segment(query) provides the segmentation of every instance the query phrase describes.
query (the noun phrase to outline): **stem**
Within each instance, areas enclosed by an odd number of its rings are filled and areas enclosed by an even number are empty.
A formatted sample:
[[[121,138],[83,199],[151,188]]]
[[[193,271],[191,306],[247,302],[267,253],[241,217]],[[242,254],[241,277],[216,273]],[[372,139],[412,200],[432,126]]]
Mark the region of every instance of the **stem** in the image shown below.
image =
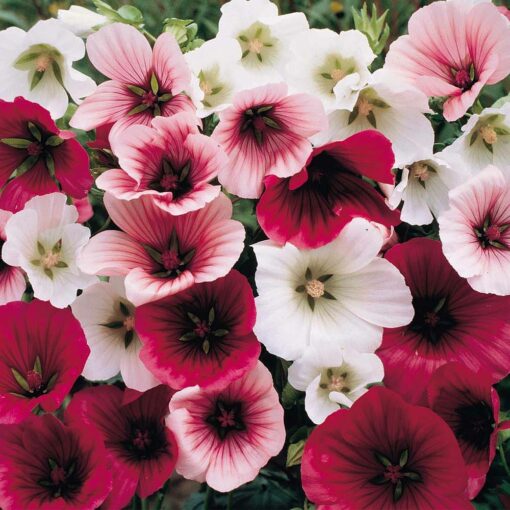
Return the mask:
[[[227,510],[233,510],[233,491],[231,491],[228,493],[227,500]]]
[[[510,478],[510,469],[508,463],[506,459],[503,443],[502,435],[498,435],[498,441],[499,451],[502,463],[506,473],[509,478]]]
[[[211,487],[207,485],[205,497],[204,502],[204,510],[209,510],[212,499],[212,493],[213,495],[212,489]]]
[[[148,510],[148,500],[146,497],[145,499],[141,499],[141,510]]]
[[[142,32],[147,38],[151,43],[155,43],[156,41],[156,37],[155,37],[145,29],[143,29]]]
[[[110,217],[108,217],[104,224],[101,227],[96,233],[96,234],[101,232],[105,230],[110,226],[111,222],[112,221]]]

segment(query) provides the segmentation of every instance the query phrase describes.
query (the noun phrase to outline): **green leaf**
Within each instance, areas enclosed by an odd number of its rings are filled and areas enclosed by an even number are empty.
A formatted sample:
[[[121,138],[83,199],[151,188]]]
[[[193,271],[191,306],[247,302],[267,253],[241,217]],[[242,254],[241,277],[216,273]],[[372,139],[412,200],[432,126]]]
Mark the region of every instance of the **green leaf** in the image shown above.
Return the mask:
[[[144,20],[143,15],[139,9],[133,6],[129,5],[124,5],[118,9],[117,12],[121,17],[122,19],[126,21],[130,24],[134,24],[136,25],[143,24]]]
[[[148,104],[144,104],[142,103],[130,110],[127,114],[129,116],[137,114],[149,109],[150,106]]]
[[[408,449],[404,449],[401,453],[400,455],[399,462],[400,467],[404,467],[407,463],[409,458],[409,451]]]
[[[35,71],[32,77],[31,83],[30,86],[30,91],[32,91],[39,83],[42,79],[44,75],[45,71]]]
[[[146,90],[138,86],[134,85],[129,85],[128,88],[129,90],[138,96],[143,96],[145,93],[146,95]]]
[[[301,464],[301,461],[305,444],[305,440],[301,440],[296,443],[290,444],[287,451],[286,468],[294,466]]]
[[[134,330],[128,330],[130,331],[126,331],[124,338],[124,344],[126,350],[130,345],[133,340],[134,336]]]
[[[55,372],[48,381],[46,385],[46,391],[51,391],[53,388],[57,380],[58,376],[58,372]]]
[[[377,122],[374,114],[373,111],[370,111],[367,116],[367,120],[372,126],[375,130],[377,127]]]
[[[121,300],[119,303],[119,307],[121,312],[125,317],[129,317],[130,315],[129,309]]]
[[[392,465],[392,463],[390,459],[382,454],[376,451],[374,454],[376,459],[382,466],[387,467]]]
[[[58,63],[54,60],[53,60],[51,66],[52,64],[52,69],[55,77],[60,85],[64,88],[66,88],[65,87],[62,74],[61,69]]]
[[[24,390],[28,392],[30,392],[30,387],[28,383],[24,377],[14,368],[11,368],[11,372],[18,385]]]
[[[45,153],[45,163],[48,170],[51,176],[54,177],[55,175],[55,165],[54,160],[51,154],[49,153]]]
[[[356,106],[355,106],[350,114],[348,118],[348,125],[352,124],[356,119],[358,116],[359,112],[359,108]]]
[[[205,339],[202,344],[202,349],[206,355],[207,353],[208,355],[210,348],[210,343],[208,339]]]
[[[284,408],[290,408],[294,406],[301,395],[302,394],[288,383],[287,382],[282,391],[281,397],[281,401]]]
[[[181,341],[185,342],[196,339],[198,337],[195,332],[191,331],[182,335],[179,339]]]
[[[40,241],[37,241],[37,247],[39,255],[43,256],[44,254],[45,256],[46,251],[44,247]]]
[[[53,135],[46,140],[45,145],[51,146],[54,147],[61,145],[65,140],[56,135]]]
[[[279,130],[281,129],[280,125],[273,119],[269,117],[265,116],[263,116],[262,119],[264,123],[265,124],[270,127],[274,129]]]
[[[308,266],[305,272],[305,277],[308,281],[312,279],[313,278],[312,273],[309,267]]]
[[[14,62],[14,66],[19,68],[24,66],[35,60],[39,57],[40,53],[38,52],[28,52],[24,53]]]
[[[159,88],[159,84],[156,75],[153,73],[152,72],[150,83],[151,89],[153,94],[156,95],[158,94]]]
[[[166,102],[172,99],[173,95],[170,93],[166,93],[158,97],[158,101],[161,102]]]
[[[212,334],[216,337],[221,337],[225,336],[229,334],[229,330],[225,329],[218,329],[214,331],[213,332]]]
[[[39,356],[36,356],[36,359],[35,359],[33,371],[39,373],[37,374],[42,374],[42,370],[41,361]]]
[[[42,134],[39,128],[32,122],[28,122],[28,127],[30,132],[35,139],[40,142],[42,141]]]
[[[151,257],[151,258],[159,264],[162,264],[162,257],[161,253],[154,248],[149,245],[143,244],[142,245],[147,252]]]
[[[124,326],[124,322],[122,321],[110,321],[112,322],[104,323],[99,324],[110,329],[118,329],[123,327]]]
[[[0,141],[4,144],[17,149],[25,149],[29,147],[33,142],[30,140],[25,139],[21,138],[2,138]]]

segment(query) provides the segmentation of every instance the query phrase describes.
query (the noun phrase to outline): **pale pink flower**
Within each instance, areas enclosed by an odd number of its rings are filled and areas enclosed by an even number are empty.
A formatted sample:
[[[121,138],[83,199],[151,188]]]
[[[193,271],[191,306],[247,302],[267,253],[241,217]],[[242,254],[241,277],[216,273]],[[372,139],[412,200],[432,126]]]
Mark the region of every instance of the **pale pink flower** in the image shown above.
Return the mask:
[[[165,33],[158,37],[153,49],[145,37],[135,28],[125,24],[116,23],[105,26],[87,39],[87,50],[88,56],[94,67],[110,79],[99,86],[94,93],[81,104],[70,123],[73,127],[85,130],[89,130],[105,124],[117,122],[113,129],[116,134],[130,124],[140,124],[149,125],[155,116],[168,117],[179,111],[193,111],[191,100],[181,92],[189,85],[191,75],[180,49],[173,35]]]
[[[223,194],[200,210],[175,217],[154,204],[149,196],[130,201],[119,200],[107,193],[103,199],[111,220],[123,231],[107,230],[93,237],[80,257],[80,267],[85,273],[112,276],[125,276],[126,296],[136,306],[174,294],[201,282],[212,281],[227,274],[237,260],[243,249],[244,229],[241,223],[231,219],[232,207],[230,200]]]
[[[298,94],[287,96],[287,86],[282,83],[263,86],[240,92],[233,98],[233,106],[218,113],[220,121],[212,136],[225,150],[230,159],[229,163],[220,172],[218,177],[220,182],[229,192],[244,198],[258,198],[262,194],[264,177],[269,174],[281,177],[290,177],[302,169],[312,151],[312,145],[307,138],[326,128],[327,120],[320,100],[307,94]]]
[[[99,188],[103,189],[120,199],[129,200],[148,195],[156,205],[174,215],[182,214],[199,209],[218,196],[221,187],[208,184],[228,162],[224,153],[213,140],[199,132],[197,125],[198,119],[185,111],[174,115],[171,119],[160,117],[153,119],[151,127],[138,125],[128,127],[121,136],[112,139],[112,149],[119,161],[120,168],[106,171],[96,181]]]
[[[179,448],[179,453],[176,470],[186,478],[202,482],[206,481],[209,486],[220,492],[228,492],[254,479],[270,458],[280,453],[285,441],[285,429],[283,419],[283,410],[279,402],[277,393],[273,386],[272,376],[262,363],[258,362],[255,368],[220,391],[202,388],[198,386],[187,388],[176,393],[170,403],[170,415],[167,419],[167,425],[174,432]]]
[[[0,259],[0,305],[2,305],[12,301],[17,301],[21,299],[26,287],[26,283],[23,271],[19,268],[10,266]],[[0,255],[6,239],[5,226],[7,222],[13,214],[12,212],[8,211],[0,210]]]
[[[445,256],[461,277],[466,278],[471,287],[478,292],[510,296],[510,184],[496,166],[489,166],[468,181],[450,192],[450,209],[439,216],[440,234]]]
[[[510,73],[510,24],[492,3],[484,2],[473,4],[464,0],[436,1],[418,10],[410,19],[408,27],[409,35],[402,36],[393,43],[387,56],[385,68],[400,73],[409,79],[427,95],[447,97],[444,107],[444,117],[449,121],[454,121],[463,116],[476,99],[484,85],[498,83]]]

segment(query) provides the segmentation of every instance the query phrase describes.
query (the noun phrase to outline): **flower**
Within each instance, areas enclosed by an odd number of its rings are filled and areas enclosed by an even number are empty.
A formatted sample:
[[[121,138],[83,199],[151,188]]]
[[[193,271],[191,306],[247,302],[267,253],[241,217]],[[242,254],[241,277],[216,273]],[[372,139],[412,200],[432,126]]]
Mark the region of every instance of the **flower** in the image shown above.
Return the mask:
[[[32,509],[59,510],[93,510],[101,506],[111,488],[111,474],[103,443],[93,430],[82,431],[73,426],[65,425],[52,415],[48,414],[43,416],[30,416],[22,424],[0,426],[0,442],[2,453],[0,460],[0,506],[6,510]]]
[[[447,363],[436,370],[432,376],[428,389],[428,399],[429,407],[445,421],[453,431],[457,439],[466,464],[468,475],[468,494],[470,499],[474,498],[484,485],[487,472],[495,456],[498,431],[499,410],[500,404],[498,394],[492,387],[492,380],[489,374],[482,371],[474,372],[461,363]]]
[[[462,135],[443,151],[444,158],[458,158],[460,164],[474,174],[482,170],[489,165],[493,164],[510,175],[506,170],[510,156],[510,102],[499,108],[486,108],[479,114],[473,114],[462,128]]]
[[[292,53],[286,68],[286,78],[291,90],[309,93],[321,99],[327,113],[339,108],[352,110],[356,102],[360,89],[364,87],[369,79],[370,75],[368,68],[376,56],[371,49],[366,36],[357,30],[349,30],[338,33],[328,29],[310,29],[294,39],[290,46]]]
[[[149,197],[143,197],[129,202],[116,199],[107,193],[103,200],[111,219],[123,232],[110,230],[102,232],[92,238],[80,257],[80,268],[87,273],[111,276],[125,276],[126,296],[136,306],[180,292],[196,283],[214,280],[228,273],[243,250],[244,229],[241,223],[230,219],[232,214],[232,205],[226,196],[222,194],[202,209],[185,215],[173,216],[155,205]]]
[[[19,301],[26,289],[26,283],[24,273],[20,268],[11,266],[7,264],[0,258],[0,305],[13,301]],[[3,245],[6,239],[5,228],[7,221],[11,218],[12,214],[11,212],[2,210],[0,208],[0,253],[1,255]]]
[[[285,429],[283,421],[283,409],[279,403],[270,372],[258,361],[254,368],[222,390],[202,389],[197,386],[184,389],[176,393],[170,402],[170,415],[167,419],[167,425],[175,434],[179,448],[176,471],[188,479],[207,482],[210,487],[221,492],[228,492],[255,478],[261,468],[265,466],[269,459],[280,452],[285,442]]]
[[[258,198],[263,190],[263,178],[269,174],[281,177],[288,177],[298,172],[305,164],[312,151],[312,145],[307,139],[325,127],[326,119],[321,103],[315,97],[304,94],[287,95],[287,87],[283,82],[242,91],[233,97],[233,106],[218,113],[220,120],[211,137],[221,145],[229,157],[229,162],[220,172],[218,176],[220,183],[230,192],[244,198]]]
[[[82,59],[86,53],[83,41],[66,28],[64,24],[54,18],[49,20],[39,21],[27,32],[13,26],[0,32],[0,47],[4,57],[0,65],[0,73],[2,80],[0,87],[0,98],[11,102],[16,96],[21,96],[47,109],[53,118],[61,118],[66,111],[69,102],[68,93],[75,102],[92,93],[97,88],[93,80],[72,67],[73,62]]]
[[[368,83],[359,91],[355,105],[349,109],[345,108],[335,110],[328,115],[329,128],[311,139],[317,146],[334,140],[342,140],[356,133],[369,129],[377,129],[392,142],[392,147],[395,157],[395,168],[412,161],[419,159],[424,147],[432,147],[434,140],[434,131],[430,122],[424,114],[430,112],[428,105],[427,97],[418,89],[406,83],[396,80],[394,74],[382,69],[375,72],[370,78]]]
[[[145,37],[133,26],[120,23],[114,23],[103,27],[87,39],[87,51],[89,59],[95,68],[110,79],[98,86],[97,90],[81,104],[71,120],[71,126],[79,129],[90,130],[107,123],[115,123],[112,133],[117,134],[126,127],[133,124],[149,125],[154,117],[161,116],[168,117],[180,111],[193,111],[192,102],[182,93],[188,85],[190,78],[190,73],[180,49],[172,34],[165,33],[160,36],[152,49]]]
[[[44,302],[35,300],[29,303],[19,302],[9,303],[0,307],[0,322],[1,326],[0,345],[0,423],[17,423],[29,416],[33,409],[39,406],[48,412],[56,411],[81,373],[89,352],[82,329],[69,310],[59,310]]]
[[[466,173],[460,161],[451,159],[446,160],[443,153],[433,154],[431,146],[430,151],[424,151],[423,157],[406,165],[402,169],[400,181],[393,191],[388,201],[390,206],[395,209],[402,203],[400,219],[412,225],[427,225],[433,222],[434,218],[438,217],[440,213],[448,208],[448,191],[461,183]]]
[[[476,99],[483,86],[499,82],[508,75],[510,67],[510,24],[491,2],[482,2],[467,4],[462,0],[435,2],[416,11],[409,20],[408,29],[409,35],[400,36],[391,46],[386,58],[385,68],[402,75],[429,96],[446,96],[443,113],[446,120],[454,121],[463,116]]]
[[[68,306],[76,297],[77,289],[83,289],[97,281],[97,277],[84,274],[77,266],[77,257],[89,240],[90,230],[86,227],[77,223],[78,213],[76,207],[66,205],[66,196],[61,193],[51,193],[43,196],[35,196],[26,203],[24,209],[13,215],[8,221],[5,227],[6,240],[2,250],[2,259],[9,265],[22,268],[26,272],[33,289],[35,297],[44,301],[50,301],[52,305],[61,308]]]
[[[186,290],[162,300],[144,305],[137,310],[137,326],[143,345],[140,356],[144,363],[158,379],[176,389],[197,385],[209,388],[220,389],[228,385],[232,381],[240,377],[254,366],[260,353],[260,345],[252,331],[255,321],[255,304],[251,288],[245,277],[233,269],[224,277],[211,282],[197,284]]]
[[[270,353],[288,360],[294,360],[303,355],[307,346],[320,344],[323,338],[331,338],[340,346],[364,352],[373,352],[380,344],[383,328],[407,325],[412,318],[411,296],[401,274],[387,261],[377,257],[383,243],[383,238],[377,229],[364,219],[358,218],[352,220],[333,242],[315,250],[300,250],[289,244],[282,247],[270,241],[259,242],[253,246],[258,264],[255,276],[258,293],[256,300],[257,318],[254,332]]]
[[[199,209],[218,196],[221,187],[208,184],[227,163],[226,157],[219,147],[208,137],[199,133],[196,117],[186,112],[180,112],[170,118],[158,117],[152,120],[152,127],[136,125],[127,127],[121,137],[114,137],[112,141],[113,152],[118,157],[120,168],[106,171],[100,175],[96,182],[97,186],[107,191],[117,198],[125,200],[130,200],[144,196],[150,197],[156,205],[173,215],[182,214]]]
[[[323,424],[315,428],[305,445],[301,468],[303,487],[308,499],[325,509],[341,508],[346,510],[366,508],[415,510],[429,508],[456,510],[467,510],[472,508],[464,492],[466,488],[466,474],[461,454],[451,431],[442,419],[426,408],[408,405],[394,392],[380,387],[373,387],[348,410],[340,410],[329,416]]]
[[[213,113],[223,110],[231,104],[234,93],[242,89],[249,81],[240,67],[242,53],[239,43],[233,38],[216,38],[205,42],[202,46],[185,54],[185,60],[193,73],[189,93],[197,109],[196,115],[201,118],[206,117]]]
[[[0,194],[0,207],[15,212],[21,210],[27,201],[33,197],[59,191],[58,181],[63,192],[75,198],[84,198],[94,182],[89,169],[89,159],[85,150],[75,138],[75,134],[69,131],[60,130],[51,118],[48,111],[37,104],[28,101],[18,96],[13,102],[0,101],[0,185],[7,183]]]
[[[123,403],[123,391],[116,387],[103,385],[84,389],[75,394],[65,414],[65,419],[85,433],[92,429],[96,429],[103,440],[112,463],[113,486],[112,491],[101,508],[108,510],[124,508],[136,493],[140,498],[146,498],[162,487],[174,470],[178,453],[174,435],[165,425],[165,417],[168,413],[168,407],[171,391],[168,387],[161,385],[142,393],[128,403]]]
[[[219,21],[217,39],[232,38],[236,40],[241,51],[241,71],[246,73],[245,82],[253,84],[253,86],[282,81],[284,68],[288,61],[290,41],[297,37],[301,37],[308,28],[308,22],[304,13],[298,12],[279,16],[277,6],[269,0],[232,0],[221,6],[221,16]]]
[[[69,30],[79,37],[86,38],[108,22],[108,18],[102,15],[80,6],[73,5],[68,9],[58,9],[57,17],[66,27]]]
[[[289,383],[298,390],[306,391],[305,402],[305,408],[308,415],[313,422],[319,424],[342,406],[350,407],[355,401],[367,391],[367,384],[379,382],[383,379],[384,373],[382,362],[375,354],[365,353],[359,353],[350,349],[344,349],[332,342],[325,341],[319,345],[311,346],[307,348],[304,354],[289,367],[288,374]]]
[[[510,185],[501,171],[494,166],[490,166],[450,192],[450,208],[439,216],[440,234],[444,253],[449,262],[462,277],[466,279],[473,289],[479,292],[506,295],[510,295],[510,210]]]
[[[84,290],[71,305],[74,316],[79,320],[82,327],[91,352],[83,370],[83,376],[93,381],[110,379],[120,372],[123,380],[127,387],[140,391],[144,391],[158,385],[159,381],[150,373],[140,359],[139,354],[142,346],[138,335],[137,312],[134,305],[127,299],[123,279],[118,277],[111,277],[109,282],[98,282]]]
[[[508,314],[509,299],[475,292],[455,271],[448,263],[442,252],[441,243],[421,237],[393,247],[385,255],[387,260],[396,266],[404,276],[413,296],[414,318],[408,326],[385,330],[382,344],[377,353],[383,362],[385,371],[384,383],[388,387],[398,392],[410,403],[426,404],[426,388],[434,371],[448,361],[457,361],[476,371],[483,369],[489,372],[494,383],[506,376],[510,366],[510,318]]]
[[[385,137],[372,130],[353,135],[343,142],[336,142],[315,148],[301,171],[289,179],[280,179],[272,176],[265,179],[266,189],[262,195],[257,208],[257,218],[262,228],[269,238],[278,243],[290,242],[300,248],[316,248],[334,240],[347,223],[354,217],[363,217],[389,226],[399,224],[399,213],[391,211],[385,202],[384,198],[373,186],[362,179],[363,176],[390,184],[395,181],[391,170],[394,161],[391,145]]]

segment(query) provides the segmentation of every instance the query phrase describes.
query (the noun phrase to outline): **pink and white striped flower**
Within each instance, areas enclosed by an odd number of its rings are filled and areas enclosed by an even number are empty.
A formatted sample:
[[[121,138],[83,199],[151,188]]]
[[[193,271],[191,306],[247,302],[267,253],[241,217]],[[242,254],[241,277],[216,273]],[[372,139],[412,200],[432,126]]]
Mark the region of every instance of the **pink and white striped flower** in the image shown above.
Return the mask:
[[[193,111],[193,106],[189,98],[182,93],[189,83],[191,75],[180,49],[173,35],[165,33],[160,36],[152,49],[146,38],[135,28],[125,24],[116,23],[105,26],[87,39],[87,50],[88,56],[94,67],[110,79],[99,86],[94,93],[81,104],[70,123],[73,127],[85,130],[90,130],[102,125],[115,122],[114,134],[133,124],[149,125],[155,116],[168,117],[180,111]]]
[[[120,168],[106,171],[97,180],[97,185],[119,199],[130,200],[144,196],[150,197],[156,205],[172,214],[177,215],[199,209],[217,197],[221,187],[208,184],[227,163],[226,156],[214,141],[200,133],[197,126],[198,119],[187,112],[181,112],[174,115],[171,119],[160,117],[153,119],[151,127],[139,125],[128,127],[120,137],[112,138],[112,149],[119,160]]]
[[[230,192],[244,198],[257,198],[262,194],[264,177],[269,174],[281,177],[289,177],[302,169],[312,151],[312,146],[308,138],[326,127],[327,121],[321,102],[315,97],[305,94],[298,94],[287,96],[287,86],[283,83],[264,86],[240,92],[233,99],[233,106],[219,113],[220,121],[212,136],[223,148],[231,160],[219,174],[220,183]]]
[[[429,96],[447,96],[444,106],[444,116],[449,122],[461,118],[475,101],[484,85],[498,83],[510,73],[510,24],[491,2],[472,3],[464,0],[436,1],[418,10],[409,20],[408,29],[409,35],[402,36],[392,44],[386,58],[385,68],[403,75]]]
[[[479,292],[510,296],[510,184],[500,169],[494,166],[489,166],[464,184],[450,191],[450,209],[439,216],[440,234],[445,256],[460,276],[467,279],[472,288]]]
[[[167,426],[174,432],[179,448],[179,454],[176,470],[186,478],[202,482],[206,481],[209,486],[220,492],[228,492],[254,479],[271,457],[279,453],[285,443],[285,429],[283,419],[283,410],[279,402],[277,393],[273,386],[272,376],[262,363],[258,362],[255,368],[241,378],[234,381],[223,390],[211,390],[194,386],[177,392],[170,402],[170,415],[167,419]]]
[[[223,193],[201,210],[184,215],[174,216],[158,207],[149,197],[143,197],[129,202],[117,199],[108,193],[103,197],[106,208],[112,220],[122,231],[112,230],[104,231],[93,237],[81,256],[80,267],[85,273],[112,276],[125,276],[126,296],[136,306],[177,293],[199,282],[212,281],[227,274],[237,260],[243,248],[244,229],[241,223],[231,219],[233,205]]]
[[[0,305],[2,305],[12,301],[17,301],[21,299],[26,287],[26,283],[23,271],[17,267],[10,266],[0,259]],[[5,226],[8,221],[11,217],[13,213],[9,211],[0,210],[0,255],[6,239]]]

